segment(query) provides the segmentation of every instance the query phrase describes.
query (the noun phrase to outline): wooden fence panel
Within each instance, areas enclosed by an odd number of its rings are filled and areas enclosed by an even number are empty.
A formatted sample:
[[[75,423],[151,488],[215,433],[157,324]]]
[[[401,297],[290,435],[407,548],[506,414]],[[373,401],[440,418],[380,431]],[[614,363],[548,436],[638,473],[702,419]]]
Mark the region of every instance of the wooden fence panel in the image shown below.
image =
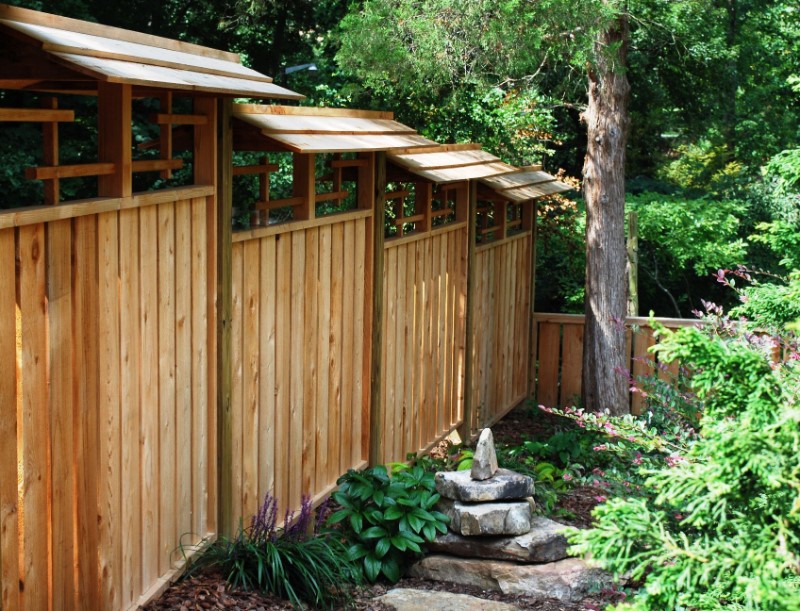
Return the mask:
[[[537,327],[539,341],[536,352],[537,374],[535,397],[537,403],[550,407],[560,407],[576,405],[576,400],[580,398],[584,324],[584,317],[579,315],[551,314],[535,313],[532,320]],[[653,354],[647,351],[655,342],[648,318],[627,318],[625,341],[626,356],[625,360],[630,366],[633,378],[646,375],[657,375],[663,379],[672,372],[677,372],[678,364],[674,362],[668,366],[659,365]],[[697,324],[696,320],[659,318],[657,322],[670,329]],[[644,404],[643,397],[637,393],[631,393],[629,406],[634,414],[641,413]]]
[[[302,496],[310,496],[316,503],[331,491],[338,477],[349,468],[363,467],[367,457],[362,448],[361,432],[368,423],[363,422],[361,389],[368,388],[368,379],[361,379],[368,369],[363,360],[369,357],[356,330],[363,334],[366,311],[371,305],[371,296],[365,293],[367,265],[353,259],[366,256],[366,243],[361,239],[372,220],[362,213],[319,219],[314,226],[288,224],[283,228],[233,236],[233,390],[232,394],[234,471],[229,493],[233,495],[235,522],[221,527],[235,530],[240,516],[248,521],[268,493],[279,501],[279,511],[299,510]]]
[[[531,232],[523,232],[509,238],[480,247],[477,251],[473,276],[476,282],[473,329],[476,371],[472,379],[474,421],[470,424],[473,432],[490,425],[498,420],[528,395],[528,379],[530,315],[530,264]]]
[[[202,514],[214,487],[215,471],[202,467],[209,464],[205,437],[215,431],[214,414],[208,413],[209,398],[198,391],[194,371],[178,365],[194,360],[205,378],[213,368],[208,347],[186,342],[179,329],[187,324],[205,327],[205,338],[216,317],[207,300],[208,277],[193,278],[190,269],[178,273],[179,248],[195,247],[201,268],[214,253],[206,231],[187,231],[186,239],[176,240],[176,210],[193,208],[198,218],[205,219],[211,202],[208,188],[176,189],[173,200],[163,194],[116,200],[116,208],[104,200],[74,208],[78,216],[0,230],[0,346],[8,356],[0,362],[0,598],[3,609],[77,608],[86,609],[135,608],[144,597],[160,588],[182,559],[176,552],[182,533],[194,530],[201,538],[210,534],[204,523],[189,527],[193,515]],[[179,387],[190,421],[204,420],[203,444],[179,443],[177,401]],[[204,506],[197,506],[176,491],[179,481],[190,481],[199,469]],[[177,458],[188,453],[188,462]]]
[[[463,305],[466,295],[466,227],[462,224],[455,224],[443,230],[411,237],[387,241],[385,248],[385,270],[382,371],[384,385],[382,413],[383,417],[384,454],[381,462],[404,460],[408,453],[421,451],[430,447],[460,424],[463,412],[464,349],[466,332]]]

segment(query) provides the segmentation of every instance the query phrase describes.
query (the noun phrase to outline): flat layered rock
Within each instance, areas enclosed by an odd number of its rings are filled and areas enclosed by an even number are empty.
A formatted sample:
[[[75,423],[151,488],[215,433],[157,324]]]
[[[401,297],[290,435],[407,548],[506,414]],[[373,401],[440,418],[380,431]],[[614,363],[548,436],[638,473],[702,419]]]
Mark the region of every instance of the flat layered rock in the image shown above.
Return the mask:
[[[499,591],[508,594],[521,594],[540,600],[554,598],[565,601],[579,601],[589,593],[590,589],[611,585],[611,577],[602,570],[589,566],[584,560],[572,558],[546,564],[532,565],[522,565],[505,561],[468,559],[449,556],[441,554],[432,554],[411,566],[409,574],[415,577],[479,587],[485,589]]]
[[[376,599],[399,611],[515,611],[519,609],[513,605],[497,601],[486,600],[463,594],[457,594],[446,592],[397,588]]]
[[[528,500],[518,501],[475,503],[464,503],[443,498],[438,505],[439,510],[449,516],[451,520],[449,527],[452,532],[468,537],[498,535],[520,535],[528,532],[531,526],[530,522],[532,510],[531,504]]]
[[[498,469],[494,476],[485,480],[473,480],[469,471],[440,472],[435,475],[436,490],[444,497],[454,500],[466,502],[486,502],[506,500],[519,500],[533,496],[534,488],[533,478],[504,469]]]
[[[447,532],[426,545],[428,550],[455,556],[502,560],[529,563],[545,563],[566,559],[568,543],[562,532],[564,526],[541,516],[532,516],[530,524],[530,531],[519,536],[475,537],[464,536],[453,532]]]

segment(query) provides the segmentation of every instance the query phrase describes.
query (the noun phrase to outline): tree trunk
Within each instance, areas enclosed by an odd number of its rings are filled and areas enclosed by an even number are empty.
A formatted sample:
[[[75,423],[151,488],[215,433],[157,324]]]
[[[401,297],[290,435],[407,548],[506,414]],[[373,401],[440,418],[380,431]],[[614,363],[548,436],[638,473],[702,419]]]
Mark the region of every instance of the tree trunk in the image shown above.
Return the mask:
[[[627,15],[621,14],[598,36],[594,50],[595,61],[588,73],[589,103],[583,118],[587,125],[588,145],[584,168],[584,192],[587,210],[586,229],[586,288],[585,307],[586,321],[584,343],[582,386],[583,407],[592,411],[609,410],[613,415],[629,412],[627,374],[630,365],[625,359],[624,323],[626,312],[626,249],[624,224],[625,178],[625,152],[629,120],[628,106],[629,86],[625,70],[629,32]]]

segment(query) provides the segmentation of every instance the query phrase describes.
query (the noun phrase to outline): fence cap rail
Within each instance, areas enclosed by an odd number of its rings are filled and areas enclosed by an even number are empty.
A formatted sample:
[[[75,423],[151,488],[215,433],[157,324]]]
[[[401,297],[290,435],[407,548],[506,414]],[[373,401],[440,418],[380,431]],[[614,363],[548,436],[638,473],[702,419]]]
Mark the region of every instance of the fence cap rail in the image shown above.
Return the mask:
[[[656,317],[652,318],[646,317],[626,317],[625,321],[626,325],[635,325],[645,327],[649,327],[652,320],[666,327],[683,327],[694,326],[703,324],[701,320],[692,318],[668,318]],[[533,315],[534,321],[546,323],[569,324],[584,324],[585,316],[580,314],[544,313],[536,312]]]

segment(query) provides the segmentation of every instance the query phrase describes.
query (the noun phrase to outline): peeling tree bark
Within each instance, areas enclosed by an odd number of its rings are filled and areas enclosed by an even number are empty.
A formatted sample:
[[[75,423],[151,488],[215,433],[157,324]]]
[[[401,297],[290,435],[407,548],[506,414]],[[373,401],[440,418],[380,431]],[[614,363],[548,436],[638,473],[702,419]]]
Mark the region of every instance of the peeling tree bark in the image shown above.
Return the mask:
[[[581,119],[587,124],[588,144],[584,167],[584,194],[587,208],[586,231],[586,271],[585,328],[582,381],[582,404],[589,411],[609,410],[613,415],[629,412],[626,372],[630,365],[624,360],[625,346],[624,327],[627,294],[624,216],[625,187],[625,153],[629,121],[628,102],[630,90],[625,69],[629,31],[627,14],[620,13],[607,29],[599,34],[594,49],[595,63],[588,71],[589,104]]]

